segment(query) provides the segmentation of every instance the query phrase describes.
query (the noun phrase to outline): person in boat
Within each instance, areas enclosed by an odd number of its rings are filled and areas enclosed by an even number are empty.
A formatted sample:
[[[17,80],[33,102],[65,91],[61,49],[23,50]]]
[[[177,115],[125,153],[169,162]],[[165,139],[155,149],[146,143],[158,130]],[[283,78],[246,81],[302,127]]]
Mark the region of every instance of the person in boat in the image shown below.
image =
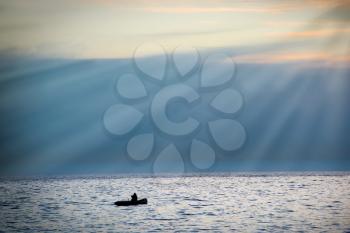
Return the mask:
[[[131,201],[133,202],[137,202],[137,196],[135,192],[131,197]]]

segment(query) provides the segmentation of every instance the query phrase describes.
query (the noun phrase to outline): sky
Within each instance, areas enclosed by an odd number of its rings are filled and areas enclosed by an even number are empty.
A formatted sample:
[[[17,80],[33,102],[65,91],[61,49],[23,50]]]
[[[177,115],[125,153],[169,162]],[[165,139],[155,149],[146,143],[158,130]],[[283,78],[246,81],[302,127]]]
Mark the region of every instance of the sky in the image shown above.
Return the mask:
[[[3,51],[40,56],[75,58],[125,58],[130,56],[136,47],[145,42],[150,41],[156,42],[171,50],[175,46],[183,43],[194,45],[198,48],[212,48],[234,46],[254,46],[274,42],[299,43],[288,49],[282,50],[276,49],[265,55],[274,60],[303,60],[316,59],[349,60],[349,54],[344,52],[344,47],[348,47],[348,42],[332,43],[325,48],[324,44],[338,36],[348,38],[350,34],[349,23],[349,13],[350,5],[349,1],[325,1],[321,0],[293,1],[234,1],[216,0],[194,1],[163,1],[87,0],[64,0],[59,2],[50,0],[0,1],[0,26],[1,30],[0,49]],[[244,61],[262,61],[262,53],[241,57]]]
[[[0,175],[14,174],[99,173],[128,173],[187,172],[325,170],[350,171],[350,109],[347,104],[350,97],[350,1],[231,1],[221,0],[187,1],[66,0],[22,0],[0,1]],[[197,120],[201,126],[181,138],[171,134],[176,131],[180,134],[190,128],[175,124],[165,130],[169,121],[180,123],[190,119]],[[143,123],[124,135],[117,135],[137,120],[138,110]],[[150,138],[137,139],[138,135],[153,135],[154,147],[147,147]],[[206,124],[219,119],[227,119],[228,125],[220,123]],[[231,114],[216,110],[227,110],[230,106],[235,109]],[[203,84],[218,83],[215,87],[202,87]],[[216,108],[208,105],[217,97]],[[126,98],[134,95],[143,97],[136,100]],[[135,146],[128,145],[132,139]]]

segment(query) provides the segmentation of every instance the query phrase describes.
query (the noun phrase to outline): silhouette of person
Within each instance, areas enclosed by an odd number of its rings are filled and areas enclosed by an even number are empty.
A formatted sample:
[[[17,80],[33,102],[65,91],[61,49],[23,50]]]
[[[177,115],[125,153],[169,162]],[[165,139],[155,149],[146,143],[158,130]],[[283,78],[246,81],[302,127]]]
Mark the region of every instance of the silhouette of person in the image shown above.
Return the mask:
[[[131,197],[131,201],[134,202],[138,201],[137,200],[137,196],[135,192]]]

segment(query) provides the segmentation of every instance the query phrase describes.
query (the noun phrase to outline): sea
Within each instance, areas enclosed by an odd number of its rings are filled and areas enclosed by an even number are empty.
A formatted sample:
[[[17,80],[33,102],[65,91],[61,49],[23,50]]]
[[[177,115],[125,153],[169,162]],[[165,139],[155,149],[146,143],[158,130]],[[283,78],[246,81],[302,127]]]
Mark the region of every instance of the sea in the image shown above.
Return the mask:
[[[18,178],[2,178],[0,182],[0,232],[189,232],[350,232],[350,173],[240,173],[206,174],[152,176],[143,175],[131,176],[61,176]],[[118,207],[113,204],[118,200],[128,200],[135,191],[139,198],[148,198],[148,205]]]

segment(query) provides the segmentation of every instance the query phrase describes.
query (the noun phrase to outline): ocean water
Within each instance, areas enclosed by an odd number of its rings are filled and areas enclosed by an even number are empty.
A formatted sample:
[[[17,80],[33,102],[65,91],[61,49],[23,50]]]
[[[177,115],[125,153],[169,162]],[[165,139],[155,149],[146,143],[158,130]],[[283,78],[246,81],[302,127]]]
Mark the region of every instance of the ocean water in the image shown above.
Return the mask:
[[[301,232],[345,232],[350,231],[350,175],[346,174],[339,175],[309,174],[280,174],[260,175],[245,174],[247,175],[229,175],[174,177],[123,177],[51,178],[16,180],[1,180],[0,185],[0,231],[9,232],[46,232],[53,231],[70,232],[74,231],[91,232],[167,232],[179,231],[194,232],[198,231],[223,232],[235,231],[240,232]],[[148,205],[121,207],[113,206],[114,201],[128,199],[133,192],[137,192],[140,198],[148,198]]]

